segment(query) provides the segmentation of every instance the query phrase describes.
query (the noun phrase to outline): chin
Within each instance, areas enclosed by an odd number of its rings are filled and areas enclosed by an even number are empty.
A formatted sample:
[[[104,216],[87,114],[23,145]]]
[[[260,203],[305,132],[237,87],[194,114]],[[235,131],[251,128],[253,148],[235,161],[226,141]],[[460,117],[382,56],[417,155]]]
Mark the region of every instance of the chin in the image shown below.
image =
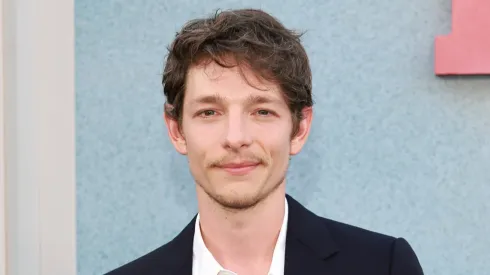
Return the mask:
[[[257,196],[250,197],[248,196],[236,196],[232,195],[226,196],[228,195],[220,196],[222,195],[217,195],[213,197],[212,197],[215,201],[223,207],[228,209],[237,210],[242,210],[251,208],[258,204],[261,200],[261,197]]]
[[[284,180],[283,178],[273,185],[268,186],[265,181],[251,178],[245,179],[244,178],[231,180],[224,180],[222,178],[219,180],[215,180],[207,181],[208,185],[197,182],[208,197],[224,208],[231,210],[243,210],[251,208],[255,206],[259,203],[264,200],[279,187]]]
[[[250,183],[240,182],[240,183],[228,185],[227,188],[225,186],[220,192],[212,193],[208,193],[212,199],[222,206],[229,209],[241,210],[246,209],[253,207],[267,196],[263,194],[258,190],[250,190]]]

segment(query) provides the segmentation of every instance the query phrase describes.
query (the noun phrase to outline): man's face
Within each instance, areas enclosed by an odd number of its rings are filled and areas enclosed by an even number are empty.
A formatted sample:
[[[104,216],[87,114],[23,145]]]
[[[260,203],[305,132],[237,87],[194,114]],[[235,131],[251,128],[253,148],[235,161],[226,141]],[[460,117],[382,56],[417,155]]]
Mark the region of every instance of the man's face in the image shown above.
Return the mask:
[[[311,107],[302,111],[305,118],[301,121],[298,135],[291,137],[293,126],[291,113],[278,86],[272,83],[260,80],[249,70],[242,68],[242,75],[238,67],[230,69],[221,67],[213,62],[208,64],[192,67],[188,73],[182,115],[182,122],[180,131],[176,121],[166,117],[169,134],[177,150],[181,153],[187,155],[191,172],[199,188],[212,199],[227,208],[242,209],[253,206],[265,198],[284,182],[290,156],[299,152],[307,138],[311,122]]]

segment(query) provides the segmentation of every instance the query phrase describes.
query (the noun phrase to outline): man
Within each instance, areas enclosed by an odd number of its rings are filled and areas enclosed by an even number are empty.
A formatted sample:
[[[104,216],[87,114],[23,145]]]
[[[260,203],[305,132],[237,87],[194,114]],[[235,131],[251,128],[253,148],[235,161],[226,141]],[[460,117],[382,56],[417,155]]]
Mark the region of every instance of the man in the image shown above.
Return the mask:
[[[163,77],[164,91],[167,101],[164,115],[170,139],[178,152],[187,156],[190,169],[195,181],[199,213],[179,235],[167,244],[144,256],[109,273],[111,275],[154,275],[158,274],[195,275],[237,274],[244,275],[296,275],[333,274],[352,275],[422,275],[423,271],[413,250],[404,239],[386,236],[317,216],[285,193],[285,179],[290,157],[300,152],[309,135],[313,113],[311,73],[307,55],[300,42],[299,35],[289,30],[268,14],[259,10],[244,9],[221,12],[210,18],[194,20],[184,26],[170,47]]]

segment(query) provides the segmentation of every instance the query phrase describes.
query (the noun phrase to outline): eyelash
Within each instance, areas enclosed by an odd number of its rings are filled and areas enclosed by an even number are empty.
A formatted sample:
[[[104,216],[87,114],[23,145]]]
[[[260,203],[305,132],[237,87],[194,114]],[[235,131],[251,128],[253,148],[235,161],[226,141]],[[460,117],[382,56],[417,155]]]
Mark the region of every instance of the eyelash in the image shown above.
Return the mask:
[[[262,116],[266,116],[275,114],[271,111],[266,109],[262,109],[258,110],[254,113],[258,113],[263,111],[268,113],[268,115],[259,115]]]
[[[204,111],[199,111],[197,115],[202,117],[205,118],[209,117],[210,116],[206,116],[205,113],[208,112],[212,112],[216,113],[216,111],[212,110],[202,110]]]

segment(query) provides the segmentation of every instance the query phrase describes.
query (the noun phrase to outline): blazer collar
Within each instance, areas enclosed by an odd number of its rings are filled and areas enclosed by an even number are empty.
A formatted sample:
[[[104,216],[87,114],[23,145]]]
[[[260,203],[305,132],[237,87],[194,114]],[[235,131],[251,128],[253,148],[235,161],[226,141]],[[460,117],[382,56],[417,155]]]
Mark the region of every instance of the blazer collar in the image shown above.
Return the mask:
[[[325,270],[325,260],[335,255],[339,249],[322,218],[319,217],[307,209],[289,195],[286,195],[289,206],[289,216],[286,246],[285,271],[285,275],[306,274],[324,274]]]
[[[322,219],[307,209],[289,195],[286,195],[289,208],[286,244],[285,269],[285,275],[306,274],[315,274],[324,269],[324,262],[339,251],[338,247],[330,234],[326,225]],[[171,274],[186,275],[192,275],[193,240],[195,227],[196,215],[177,237],[168,244],[168,251],[171,253],[167,253],[166,258],[161,261],[168,263],[167,267],[167,271],[174,270]]]
[[[193,241],[195,229],[195,223],[197,215],[196,214],[191,221],[172,241],[168,243],[168,248],[164,251],[166,252],[160,260],[161,263],[165,263],[165,267],[157,269],[159,273],[153,274],[152,275],[162,274],[181,275],[192,275],[193,246]]]

